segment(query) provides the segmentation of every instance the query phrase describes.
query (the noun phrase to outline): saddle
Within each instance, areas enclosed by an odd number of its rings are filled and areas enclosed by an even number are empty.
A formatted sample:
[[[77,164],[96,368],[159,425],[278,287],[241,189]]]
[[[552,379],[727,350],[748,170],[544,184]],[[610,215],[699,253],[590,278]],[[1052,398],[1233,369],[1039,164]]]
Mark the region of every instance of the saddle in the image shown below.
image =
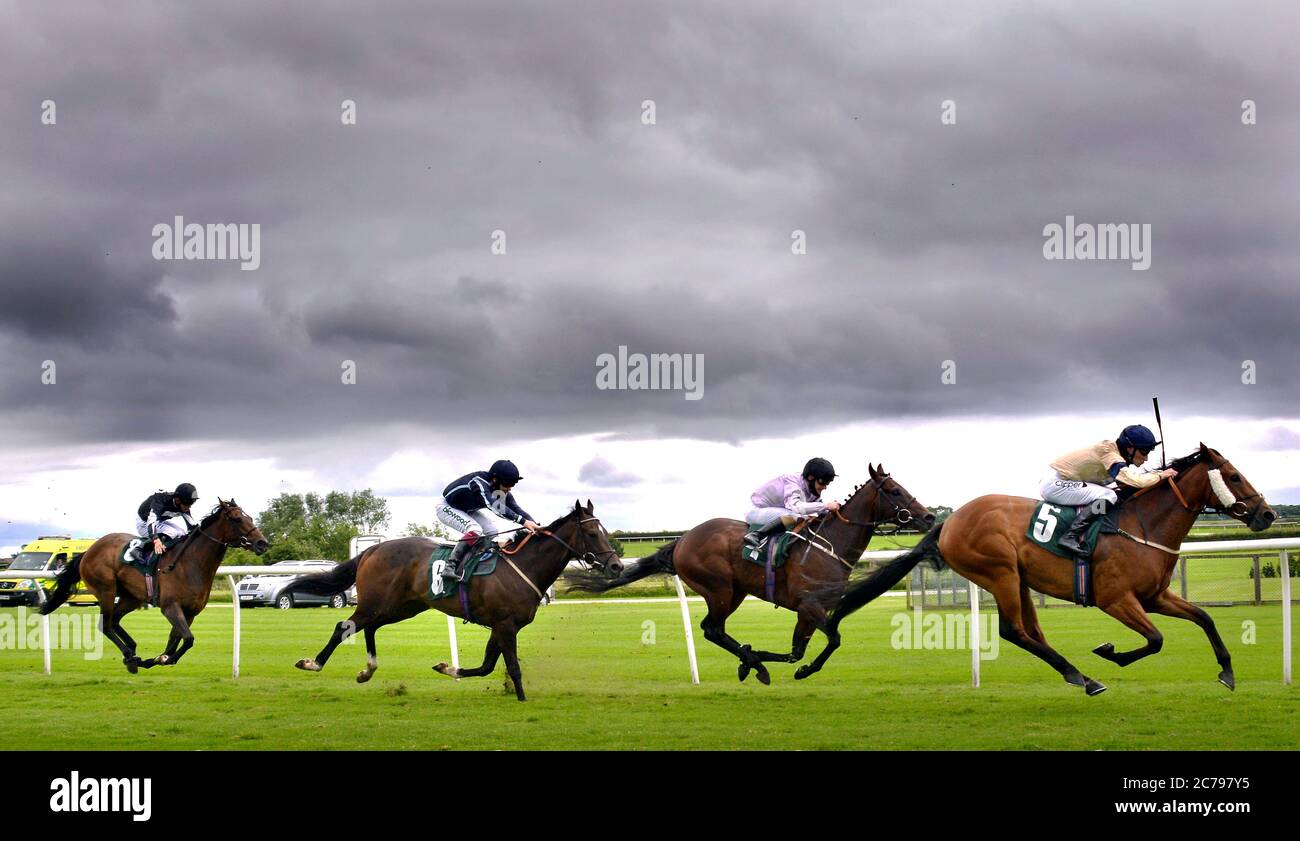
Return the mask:
[[[119,561],[124,565],[133,567],[143,574],[146,584],[146,599],[148,604],[157,607],[159,602],[159,589],[156,585],[159,562],[163,556],[155,554],[152,550],[152,541],[137,537],[125,544],[119,556]],[[169,547],[164,546],[164,555]]]
[[[429,595],[431,599],[439,599],[449,597],[458,587],[465,588],[471,578],[485,576],[494,573],[502,553],[500,544],[490,538],[482,537],[467,552],[461,564],[459,580],[442,578],[442,568],[450,558],[455,547],[455,543],[437,544],[428,559],[429,579]]]
[[[775,584],[775,571],[786,563],[792,551],[807,543],[806,538],[799,533],[808,521],[802,520],[791,529],[765,537],[756,547],[743,543],[741,553],[743,559],[763,567],[765,571],[765,599],[770,602],[774,602]],[[759,526],[748,525],[748,532],[759,531]]]
[[[1077,515],[1077,508],[1041,501],[1032,511],[1026,533],[1027,538],[1036,545],[1051,553],[1075,563],[1075,573],[1073,577],[1074,601],[1079,605],[1092,606],[1094,602],[1092,575],[1092,558],[1101,534],[1118,534],[1118,505],[1111,505],[1103,516],[1096,519],[1088,528],[1082,541],[1085,552],[1080,557],[1059,545],[1060,538],[1067,532]]]

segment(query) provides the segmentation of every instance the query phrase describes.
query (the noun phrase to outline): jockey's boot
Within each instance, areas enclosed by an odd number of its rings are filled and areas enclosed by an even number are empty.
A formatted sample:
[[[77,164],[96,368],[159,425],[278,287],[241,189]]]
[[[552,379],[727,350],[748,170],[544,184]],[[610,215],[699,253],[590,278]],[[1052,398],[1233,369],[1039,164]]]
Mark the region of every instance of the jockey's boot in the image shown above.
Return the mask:
[[[1076,516],[1067,531],[1058,541],[1059,546],[1080,558],[1085,558],[1086,554],[1083,542],[1088,529],[1105,510],[1103,507],[1090,504],[1076,508]]]
[[[442,573],[443,578],[459,580],[461,576],[459,570],[460,565],[468,551],[479,541],[479,535],[474,532],[466,532],[454,548],[452,554],[445,564]]]
[[[749,546],[757,549],[765,538],[771,535],[785,530],[785,526],[782,519],[778,518],[767,525],[755,531],[748,532],[744,538],[744,543]]]

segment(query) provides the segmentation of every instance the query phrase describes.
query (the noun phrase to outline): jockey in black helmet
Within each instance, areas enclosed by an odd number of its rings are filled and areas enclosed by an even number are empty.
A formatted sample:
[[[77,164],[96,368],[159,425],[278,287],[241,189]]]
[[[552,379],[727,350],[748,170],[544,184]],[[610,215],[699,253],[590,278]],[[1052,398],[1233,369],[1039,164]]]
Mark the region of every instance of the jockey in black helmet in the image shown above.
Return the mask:
[[[766,536],[794,525],[797,521],[829,511],[837,511],[840,507],[839,501],[821,502],[821,495],[836,476],[833,466],[825,458],[813,458],[807,462],[801,474],[785,474],[768,481],[750,496],[753,507],[746,517],[748,525],[762,527],[745,535],[744,542],[756,548]]]
[[[194,525],[194,521],[189,515],[193,504],[198,499],[195,485],[188,483],[180,483],[173,492],[159,491],[146,498],[137,508],[136,532],[146,546],[151,544],[155,554],[161,555],[166,547],[187,535]],[[141,552],[142,561],[148,552]]]
[[[486,471],[479,471],[460,477],[445,487],[442,497],[435,506],[438,520],[462,535],[444,569],[443,576],[449,578],[459,578],[459,565],[465,554],[481,535],[490,538],[495,537],[499,530],[491,515],[515,522],[532,532],[541,527],[517,502],[510,491],[521,478],[518,468],[510,460],[498,460]]]

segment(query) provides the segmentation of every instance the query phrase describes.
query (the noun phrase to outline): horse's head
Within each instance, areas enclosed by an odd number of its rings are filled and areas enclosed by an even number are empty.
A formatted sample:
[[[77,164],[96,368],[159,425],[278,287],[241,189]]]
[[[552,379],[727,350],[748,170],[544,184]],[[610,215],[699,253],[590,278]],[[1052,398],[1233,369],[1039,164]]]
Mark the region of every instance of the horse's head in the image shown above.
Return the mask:
[[[607,531],[594,515],[594,506],[589,499],[584,507],[579,500],[575,500],[574,510],[565,518],[574,524],[573,546],[580,554],[578,559],[601,570],[610,578],[616,577],[623,572],[624,566],[616,551],[610,543]]]
[[[1276,518],[1276,513],[1267,503],[1263,495],[1257,491],[1245,476],[1217,451],[1201,443],[1198,451],[1185,459],[1178,460],[1172,466],[1178,467],[1179,463],[1188,460],[1204,465],[1207,471],[1207,489],[1201,504],[1226,514],[1244,523],[1254,532],[1262,531],[1270,527]]]
[[[887,522],[892,521],[900,525],[905,525],[915,521],[917,528],[926,531],[934,524],[935,516],[923,505],[884,470],[883,465],[869,465],[870,480],[867,485],[875,488],[876,493],[866,516],[868,520],[875,522]]]
[[[221,500],[218,496],[218,506],[214,509],[215,525],[213,537],[230,548],[249,549],[260,556],[271,546],[252,519],[233,499]]]

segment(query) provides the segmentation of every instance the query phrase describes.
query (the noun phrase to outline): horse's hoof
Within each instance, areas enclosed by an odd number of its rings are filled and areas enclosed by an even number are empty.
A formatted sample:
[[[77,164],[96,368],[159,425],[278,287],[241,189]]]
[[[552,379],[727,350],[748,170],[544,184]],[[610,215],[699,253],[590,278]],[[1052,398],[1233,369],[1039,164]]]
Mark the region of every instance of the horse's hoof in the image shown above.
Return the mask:
[[[745,663],[741,663],[738,668],[738,675],[739,681],[743,683],[749,675],[751,668],[749,664]]]
[[[1106,691],[1107,687],[1103,684],[1095,680],[1088,678],[1084,686],[1086,695],[1091,697]]]
[[[165,654],[161,654],[155,658],[156,664],[159,665],[170,665],[172,661],[169,656]]]
[[[755,666],[756,678],[764,685],[770,685],[771,681],[768,671],[760,664]]]
[[[373,673],[366,670],[361,670],[356,677],[356,681],[360,684],[368,682],[371,678]]]
[[[302,670],[314,672],[318,672],[321,671],[321,667],[311,658],[305,658],[295,662],[295,667]]]
[[[124,658],[123,662],[129,673],[134,674],[138,673],[138,669],[140,662],[138,657],[133,657],[131,658]]]
[[[802,680],[814,673],[809,666],[805,665],[796,670],[794,677],[797,680]]]
[[[1112,643],[1108,643],[1097,646],[1091,652],[1107,660],[1113,660],[1114,651],[1114,647]]]
[[[1218,675],[1218,680],[1231,691],[1235,691],[1235,678],[1233,672],[1230,670],[1224,670]]]
[[[452,677],[457,677],[458,670],[452,667],[447,662],[440,662],[432,667],[434,671]]]

